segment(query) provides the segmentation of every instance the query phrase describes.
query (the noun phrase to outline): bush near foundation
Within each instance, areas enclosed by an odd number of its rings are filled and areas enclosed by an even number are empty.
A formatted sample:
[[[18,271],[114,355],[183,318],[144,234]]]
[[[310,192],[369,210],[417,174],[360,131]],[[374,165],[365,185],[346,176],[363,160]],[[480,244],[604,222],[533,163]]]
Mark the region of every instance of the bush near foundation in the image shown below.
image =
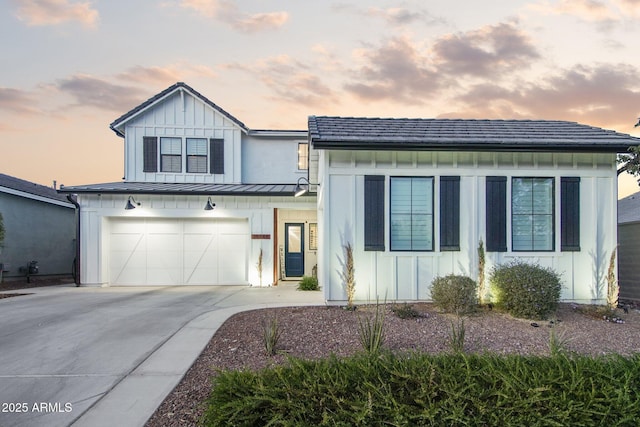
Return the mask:
[[[536,264],[531,264],[518,260],[506,264],[495,267],[491,272],[490,279],[492,290],[496,300],[496,306],[503,309],[515,317],[530,319],[545,319],[556,310],[559,302],[561,290],[560,276],[552,268],[544,268]]]
[[[477,305],[477,284],[470,277],[451,274],[443,277],[437,277],[433,280],[431,290],[431,297],[434,304],[445,312],[458,314],[467,313],[474,310]]]

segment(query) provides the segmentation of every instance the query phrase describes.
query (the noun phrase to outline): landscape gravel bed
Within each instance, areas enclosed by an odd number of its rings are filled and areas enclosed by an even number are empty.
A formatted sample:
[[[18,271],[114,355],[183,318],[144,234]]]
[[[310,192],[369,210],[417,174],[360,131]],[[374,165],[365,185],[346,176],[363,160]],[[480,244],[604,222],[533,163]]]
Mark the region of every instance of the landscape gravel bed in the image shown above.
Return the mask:
[[[234,315],[222,325],[182,380],[164,401],[147,423],[146,427],[175,426],[195,426],[204,411],[205,401],[211,389],[211,381],[218,370],[257,369],[285,363],[288,355],[303,358],[323,358],[333,354],[347,356],[361,350],[358,338],[358,317],[372,315],[372,307],[361,307],[354,312],[338,307],[299,307],[255,310]],[[626,314],[619,310],[623,324],[610,323],[593,312],[572,304],[561,304],[554,318],[546,321],[533,321],[514,318],[506,314],[484,308],[475,314],[463,318],[466,332],[465,351],[478,353],[489,352],[500,354],[549,355],[549,341],[552,330],[564,344],[567,350],[594,356],[613,354],[629,355],[640,352],[640,311],[631,306]],[[391,305],[385,307],[385,348],[398,352],[415,351],[438,353],[450,351],[449,336],[453,324],[458,324],[459,319],[452,315],[440,313],[431,303],[412,304],[420,317],[401,319],[394,314]],[[278,344],[278,355],[267,356],[263,343],[263,327],[273,319],[277,319],[281,334]]]

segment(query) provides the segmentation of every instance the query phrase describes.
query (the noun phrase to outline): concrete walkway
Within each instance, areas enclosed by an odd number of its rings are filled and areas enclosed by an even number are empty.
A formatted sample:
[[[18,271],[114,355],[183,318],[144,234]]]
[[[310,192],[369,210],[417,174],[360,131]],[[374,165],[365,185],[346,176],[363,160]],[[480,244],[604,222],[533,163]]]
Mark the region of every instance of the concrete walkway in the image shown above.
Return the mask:
[[[30,289],[25,291],[35,295],[0,299],[0,383],[0,402],[26,403],[27,411],[0,413],[0,426],[69,426],[79,427],[118,426],[142,426],[181,379],[217,330],[231,315],[243,311],[262,308],[324,304],[322,292],[298,292],[293,283],[270,288],[230,287],[108,288],[78,288],[67,286]],[[43,402],[49,405],[42,412],[33,406]],[[10,340],[20,336],[20,330],[24,331],[24,339]],[[24,315],[25,326],[16,318]],[[41,360],[49,354],[52,362]],[[39,340],[34,344],[28,340]]]

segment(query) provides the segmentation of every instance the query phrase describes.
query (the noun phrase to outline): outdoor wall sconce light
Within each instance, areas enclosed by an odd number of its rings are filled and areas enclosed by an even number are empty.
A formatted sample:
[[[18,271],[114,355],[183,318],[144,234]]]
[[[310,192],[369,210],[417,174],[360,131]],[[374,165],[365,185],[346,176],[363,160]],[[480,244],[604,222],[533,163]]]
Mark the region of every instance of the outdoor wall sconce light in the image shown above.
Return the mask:
[[[309,191],[310,184],[309,180],[305,177],[300,177],[298,180],[295,188],[294,197],[299,197],[303,195]],[[304,181],[302,180],[306,181],[306,186],[301,185],[301,181]]]
[[[135,201],[135,199],[131,196],[129,196],[125,207],[124,209],[127,210],[135,209],[137,205],[138,206],[142,206],[141,205],[140,203]]]
[[[206,204],[204,208],[205,211],[209,211],[214,209],[215,205],[215,203],[212,203],[211,197],[208,197],[207,203]]]

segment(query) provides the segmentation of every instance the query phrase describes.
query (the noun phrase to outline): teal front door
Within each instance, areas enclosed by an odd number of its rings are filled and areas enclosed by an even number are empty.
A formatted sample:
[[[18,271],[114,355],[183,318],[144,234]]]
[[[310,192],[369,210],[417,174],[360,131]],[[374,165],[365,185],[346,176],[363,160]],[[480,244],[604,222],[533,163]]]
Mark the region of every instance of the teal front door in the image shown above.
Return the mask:
[[[300,277],[304,275],[304,223],[285,223],[285,273],[287,277]]]

